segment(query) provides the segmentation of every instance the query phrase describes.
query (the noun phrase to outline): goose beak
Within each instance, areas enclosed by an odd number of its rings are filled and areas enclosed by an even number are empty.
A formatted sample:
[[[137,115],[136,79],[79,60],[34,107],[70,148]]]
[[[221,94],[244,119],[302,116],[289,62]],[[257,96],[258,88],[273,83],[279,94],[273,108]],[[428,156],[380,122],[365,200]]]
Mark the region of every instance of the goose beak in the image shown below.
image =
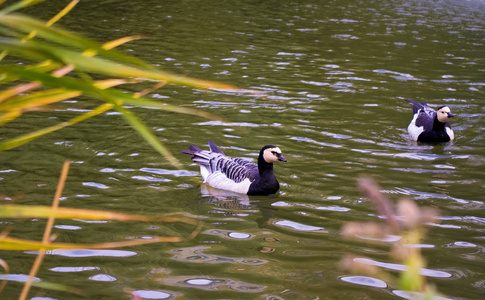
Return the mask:
[[[451,118],[455,116],[456,115],[450,112],[448,114],[449,119],[450,118]]]
[[[286,158],[281,154],[278,154],[278,160],[280,161],[287,162]]]

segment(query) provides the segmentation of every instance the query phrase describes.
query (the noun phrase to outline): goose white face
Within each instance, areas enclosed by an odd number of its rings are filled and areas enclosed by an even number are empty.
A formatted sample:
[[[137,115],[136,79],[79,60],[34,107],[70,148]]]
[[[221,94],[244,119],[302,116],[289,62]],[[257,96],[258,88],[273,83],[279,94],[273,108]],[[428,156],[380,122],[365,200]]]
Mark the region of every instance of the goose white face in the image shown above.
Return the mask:
[[[439,122],[444,123],[448,122],[450,119],[450,118],[454,116],[454,114],[452,114],[450,108],[446,106],[444,106],[437,111],[437,117]]]
[[[263,155],[264,160],[268,163],[272,163],[278,161],[282,161],[286,162],[286,160],[283,156],[281,150],[277,147],[273,147],[275,148],[269,148],[264,150]]]

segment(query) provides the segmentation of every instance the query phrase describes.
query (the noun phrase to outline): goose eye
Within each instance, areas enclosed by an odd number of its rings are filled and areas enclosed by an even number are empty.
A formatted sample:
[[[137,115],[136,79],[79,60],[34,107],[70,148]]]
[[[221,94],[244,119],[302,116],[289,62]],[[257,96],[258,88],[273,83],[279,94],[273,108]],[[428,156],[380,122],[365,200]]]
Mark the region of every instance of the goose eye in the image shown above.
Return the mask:
[[[277,152],[275,151],[271,151],[273,155],[277,156]]]

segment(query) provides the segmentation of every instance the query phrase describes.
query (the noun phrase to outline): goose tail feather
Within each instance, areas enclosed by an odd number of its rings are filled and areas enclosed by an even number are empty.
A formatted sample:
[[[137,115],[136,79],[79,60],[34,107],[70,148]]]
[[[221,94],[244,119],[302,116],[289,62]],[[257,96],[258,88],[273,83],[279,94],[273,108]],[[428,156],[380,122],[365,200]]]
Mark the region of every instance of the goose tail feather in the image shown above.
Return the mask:
[[[182,154],[193,155],[195,155],[197,153],[203,152],[201,151],[203,150],[198,147],[194,145],[190,145],[189,148],[189,150],[185,150],[181,151]]]
[[[193,161],[201,165],[208,166],[209,166],[210,162],[210,161],[213,157],[211,155],[208,151],[205,151],[194,145],[189,145],[189,150],[185,150],[181,151],[182,154],[193,155],[192,160]]]
[[[427,105],[426,103],[419,103],[415,101],[410,99],[406,99],[409,103],[413,105],[413,114],[415,114],[421,109],[423,109],[428,106]]]
[[[208,144],[211,152],[223,154],[221,155],[225,155],[223,151],[213,142],[212,141],[208,141]]]

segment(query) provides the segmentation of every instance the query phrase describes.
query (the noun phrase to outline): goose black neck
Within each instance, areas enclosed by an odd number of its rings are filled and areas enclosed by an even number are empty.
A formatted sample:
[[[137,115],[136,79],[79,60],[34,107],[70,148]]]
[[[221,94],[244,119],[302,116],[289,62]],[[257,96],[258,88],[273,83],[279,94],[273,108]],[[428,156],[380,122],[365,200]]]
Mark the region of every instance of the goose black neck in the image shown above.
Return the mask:
[[[442,130],[444,131],[446,123],[443,123],[439,121],[437,115],[434,117],[433,128],[436,130]]]
[[[260,177],[264,177],[263,174],[273,174],[273,163],[267,163],[264,159],[263,155],[261,153],[258,158],[258,165],[259,173]]]

